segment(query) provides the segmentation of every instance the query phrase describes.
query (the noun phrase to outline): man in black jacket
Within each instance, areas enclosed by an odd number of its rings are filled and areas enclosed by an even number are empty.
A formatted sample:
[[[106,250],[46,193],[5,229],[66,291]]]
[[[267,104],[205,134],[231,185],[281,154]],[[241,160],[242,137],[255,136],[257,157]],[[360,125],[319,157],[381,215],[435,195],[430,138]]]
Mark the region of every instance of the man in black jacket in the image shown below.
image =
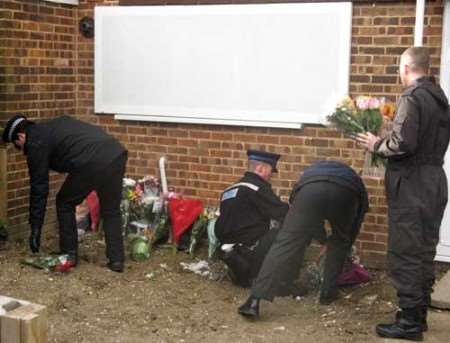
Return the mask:
[[[429,70],[430,58],[428,50],[423,47],[414,47],[406,50],[401,57],[399,70],[402,83],[405,88],[398,102],[397,111],[392,130],[383,139],[368,133],[359,135],[358,141],[370,151],[388,160],[385,178],[386,193],[388,204],[389,229],[388,242],[388,269],[399,299],[399,310],[394,324],[379,324],[376,329],[379,336],[391,338],[400,338],[414,340],[422,340],[423,332],[427,330],[427,309],[431,301],[432,288],[435,280],[433,263],[439,238],[439,231],[448,196],[447,180],[443,167],[444,157],[448,147],[450,136],[450,111],[448,101],[443,91],[431,78],[426,76]]]
[[[336,278],[342,271],[344,263],[358,234],[365,214],[368,208],[368,196],[364,185],[360,177],[348,166],[340,162],[330,161],[322,161],[314,164],[306,169],[299,181],[294,187],[290,199],[291,206],[287,214],[281,229],[265,259],[257,277],[252,285],[250,298],[239,308],[239,313],[245,316],[255,317],[259,316],[259,302],[261,298],[271,302],[276,295],[279,281],[285,278],[285,273],[295,273],[295,270],[285,269],[290,266],[297,266],[298,261],[302,262],[305,250],[313,238],[326,236],[324,225],[326,219],[331,224],[332,234],[327,240],[327,252],[324,271],[324,278],[321,288],[320,303],[328,304],[337,299],[338,293]]]
[[[248,287],[253,279],[258,273],[260,266],[278,231],[271,228],[271,220],[282,221],[288,210],[288,204],[282,201],[274,192],[269,182],[273,172],[277,172],[276,165],[280,155],[256,150],[248,150],[248,170],[240,180],[226,189],[222,194],[220,206],[220,215],[215,226],[215,233],[222,246],[222,252],[221,257],[231,270],[231,274],[235,283],[244,287]]]
[[[78,242],[75,213],[75,207],[82,202],[91,191],[96,190],[99,197],[106,243],[106,255],[109,260],[108,267],[113,271],[122,272],[124,267],[124,253],[120,207],[122,188],[122,179],[125,171],[127,158],[127,151],[117,140],[96,126],[65,116],[36,124],[27,120],[26,116],[18,115],[9,120],[3,134],[3,141],[12,143],[26,155],[30,179],[30,201],[29,222],[31,226],[30,245],[32,252],[39,252],[41,231],[44,220],[49,189],[49,169],[68,174],[56,197],[56,206],[59,226],[60,252],[69,255],[72,263],[76,265],[78,261]]]

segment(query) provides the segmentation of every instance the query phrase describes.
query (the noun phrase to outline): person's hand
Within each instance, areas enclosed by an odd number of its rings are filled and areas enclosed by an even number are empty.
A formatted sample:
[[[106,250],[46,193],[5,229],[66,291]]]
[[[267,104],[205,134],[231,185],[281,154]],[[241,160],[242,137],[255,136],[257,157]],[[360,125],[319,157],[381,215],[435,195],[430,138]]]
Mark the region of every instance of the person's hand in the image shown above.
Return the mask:
[[[32,228],[29,240],[29,244],[30,248],[33,253],[38,253],[40,248],[40,242],[41,230],[38,228]]]
[[[322,257],[326,254],[327,250],[327,244],[324,244],[321,248],[321,249],[318,256],[317,257],[315,261],[318,265],[319,264]]]
[[[365,132],[367,133],[361,133],[357,134],[354,138],[358,144],[366,149],[370,152],[374,152],[376,143],[381,139],[380,137],[376,136],[369,132]]]

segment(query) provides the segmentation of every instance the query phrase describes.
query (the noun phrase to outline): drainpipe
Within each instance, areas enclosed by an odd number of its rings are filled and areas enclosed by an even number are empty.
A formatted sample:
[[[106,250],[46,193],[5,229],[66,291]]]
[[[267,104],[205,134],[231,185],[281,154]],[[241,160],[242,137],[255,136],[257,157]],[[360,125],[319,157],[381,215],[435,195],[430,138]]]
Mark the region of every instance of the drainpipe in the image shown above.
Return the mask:
[[[414,42],[414,46],[422,46],[423,44],[423,32],[424,20],[425,4],[425,0],[416,0],[416,12],[415,25]]]

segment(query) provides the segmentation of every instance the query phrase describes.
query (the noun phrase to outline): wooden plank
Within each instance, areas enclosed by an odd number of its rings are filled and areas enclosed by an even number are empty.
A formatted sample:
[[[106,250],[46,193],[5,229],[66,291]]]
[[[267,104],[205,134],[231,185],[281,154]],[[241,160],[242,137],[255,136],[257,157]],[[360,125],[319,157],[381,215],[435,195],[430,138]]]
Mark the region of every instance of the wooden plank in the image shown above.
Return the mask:
[[[2,330],[2,338],[1,343],[47,343],[47,311],[45,306],[34,304],[30,304],[28,305],[22,306],[1,316]]]
[[[20,319],[13,317],[8,316],[8,314],[6,314],[1,317],[1,338],[0,343],[20,343],[21,336],[20,334],[21,330],[21,326]]]
[[[42,338],[44,330],[41,329],[42,317],[34,313],[29,313],[21,318],[21,343],[43,343],[46,341]]]
[[[30,313],[24,315],[21,320],[21,343],[47,343],[47,312],[45,307],[40,305],[35,304],[31,304]]]

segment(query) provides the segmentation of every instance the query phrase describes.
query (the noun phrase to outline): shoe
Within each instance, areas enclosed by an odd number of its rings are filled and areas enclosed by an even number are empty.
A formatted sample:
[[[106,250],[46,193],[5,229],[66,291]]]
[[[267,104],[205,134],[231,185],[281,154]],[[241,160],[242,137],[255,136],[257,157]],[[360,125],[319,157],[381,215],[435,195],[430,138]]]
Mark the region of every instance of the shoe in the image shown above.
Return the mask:
[[[260,299],[252,296],[250,296],[244,304],[239,307],[238,312],[240,314],[247,317],[255,318],[259,316],[259,305]]]
[[[299,287],[294,284],[289,284],[283,283],[278,288],[276,296],[281,297],[291,296],[294,298],[300,297],[304,297],[308,292],[306,288]]]
[[[124,263],[119,261],[115,262],[109,262],[107,263],[107,267],[112,271],[121,273],[122,272],[124,271]]]
[[[423,332],[427,332],[428,330],[427,318],[428,306],[425,306],[421,308],[421,318],[422,330]],[[399,319],[401,311],[397,311],[396,316],[396,321]]]
[[[413,309],[404,309],[397,312],[395,322],[391,324],[380,324],[376,326],[376,331],[377,335],[381,337],[388,338],[403,339],[413,341],[423,341],[423,327],[421,321],[421,309],[411,308]]]
[[[329,305],[338,299],[339,299],[339,292],[337,288],[332,288],[334,289],[325,290],[321,290],[320,296],[319,299],[319,303],[322,305]]]

